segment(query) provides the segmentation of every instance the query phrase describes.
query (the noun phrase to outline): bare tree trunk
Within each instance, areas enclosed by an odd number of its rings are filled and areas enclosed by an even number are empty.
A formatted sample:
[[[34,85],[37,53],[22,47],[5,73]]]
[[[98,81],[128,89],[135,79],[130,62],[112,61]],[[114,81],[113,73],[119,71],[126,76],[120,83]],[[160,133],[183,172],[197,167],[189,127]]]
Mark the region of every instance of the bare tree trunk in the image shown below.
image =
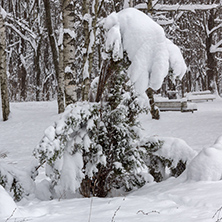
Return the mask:
[[[51,18],[51,14],[50,1],[48,0],[44,0],[44,4],[46,13],[46,22],[48,33],[52,54],[54,67],[55,69],[55,73],[57,81],[58,86],[57,87],[57,97],[58,109],[58,113],[60,113],[64,112],[64,84],[63,80],[64,72],[61,72],[60,68],[61,68],[60,64],[59,63],[59,59],[60,59],[55,37],[52,24]]]
[[[35,74],[36,80],[36,88],[37,86],[36,93],[36,101],[40,101],[41,99],[41,95],[40,91],[41,85],[41,75],[40,60],[40,55],[41,51],[40,53],[41,45],[41,38],[38,43],[38,45],[34,55],[34,67],[36,75]]]
[[[85,52],[83,55],[83,65],[82,74],[83,78],[82,89],[82,100],[88,100],[90,85],[90,66],[89,62],[90,62],[88,58],[89,58],[88,53],[89,55],[90,38],[89,24],[88,21],[84,20],[83,23],[84,28],[84,32],[85,42],[84,47],[86,51]],[[89,7],[90,1],[88,0],[84,0],[83,3],[83,17],[87,14],[89,13]]]
[[[99,83],[98,83],[96,99],[95,101],[97,102],[101,101],[103,92],[104,92],[105,86],[107,82],[107,81],[110,77],[113,74],[117,71],[119,70],[119,61],[115,62],[111,59],[112,60],[105,60],[103,64],[99,78]]]
[[[217,74],[217,68],[216,70],[217,65],[216,58],[215,59],[215,54],[211,53],[210,49],[213,42],[213,33],[211,33],[207,36],[206,40],[206,44],[207,60],[207,86],[208,90],[215,91],[214,86]],[[208,28],[210,31],[216,26],[215,23],[215,12],[212,8],[209,13],[209,17],[207,22],[208,24]]]
[[[0,75],[1,91],[2,109],[3,117],[3,121],[9,120],[8,119],[8,118],[10,111],[9,100],[8,89],[7,76],[6,57],[6,51],[5,53],[6,48],[6,44],[5,29],[3,18],[1,12],[0,15]]]
[[[133,0],[124,0],[124,3],[123,8],[133,7]]]
[[[70,0],[63,0],[62,10],[63,14],[63,28],[64,32],[63,41],[63,60],[64,71],[65,93],[65,102],[66,106],[72,103],[76,103],[78,99],[77,94],[78,96],[78,88],[77,83],[76,72],[74,67],[75,55],[75,37],[74,20],[75,20],[74,16],[75,6],[74,1]]]
[[[65,107],[65,103],[64,86],[64,64],[63,59],[64,61],[63,54],[63,45],[62,42],[59,46],[58,44],[59,52],[59,71],[57,80],[58,82],[57,98],[59,110],[59,113],[62,113],[64,111]],[[60,33],[62,36],[63,39],[63,33]]]
[[[83,59],[84,64],[83,73],[83,80],[82,95],[83,100],[88,100],[90,87],[91,77],[92,72],[93,68],[93,63],[95,48],[96,35],[98,19],[100,13],[103,5],[104,4],[104,0],[100,1],[98,0],[94,0],[94,4],[91,5],[95,8],[92,8],[91,16],[92,14],[91,30],[89,30],[89,26],[88,21],[84,21],[84,26],[85,42],[85,46],[86,52]],[[83,9],[83,17],[85,13],[90,13],[90,9],[89,8],[90,2],[89,0],[85,0],[84,2]],[[92,41],[94,42],[89,42]]]
[[[147,8],[149,13],[152,13],[152,0],[148,0],[147,4]]]
[[[160,116],[158,108],[156,108],[154,99],[153,94],[153,90],[150,88],[149,87],[146,91],[147,97],[148,95],[150,105],[151,111],[150,110],[152,117],[152,119],[156,119],[156,120],[160,119]]]

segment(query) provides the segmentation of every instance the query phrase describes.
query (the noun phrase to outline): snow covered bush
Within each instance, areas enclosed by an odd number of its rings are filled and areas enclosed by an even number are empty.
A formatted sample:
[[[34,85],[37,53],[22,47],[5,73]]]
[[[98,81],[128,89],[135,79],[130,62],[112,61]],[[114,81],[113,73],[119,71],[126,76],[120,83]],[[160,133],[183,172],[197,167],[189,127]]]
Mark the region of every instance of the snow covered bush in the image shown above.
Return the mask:
[[[100,103],[79,102],[68,107],[60,120],[46,130],[45,135],[40,143],[33,153],[39,161],[40,165],[46,164],[46,174],[50,179],[51,189],[58,197],[79,191],[83,196],[106,196],[110,190],[122,188],[129,190],[143,185],[147,180],[149,172],[144,160],[144,155],[147,153],[146,146],[142,147],[139,144],[139,124],[137,118],[138,114],[142,111],[141,104],[145,102],[148,107],[148,100],[145,92],[149,87],[155,90],[160,88],[164,78],[168,73],[170,60],[172,65],[174,60],[170,59],[169,54],[172,45],[168,44],[163,29],[149,17],[143,13],[135,9],[129,8],[110,15],[104,20],[103,26],[106,31],[105,56],[100,78],[92,82],[93,87],[90,92],[90,97]],[[134,88],[129,90],[130,87],[126,85],[127,79],[126,75],[120,71],[127,70],[131,82]],[[176,69],[182,72],[176,73],[182,77],[184,70]],[[97,93],[95,96],[96,86],[97,86]]]
[[[159,182],[168,178],[171,176],[177,177],[186,169],[187,165],[193,158],[196,154],[196,152],[186,144],[183,140],[176,138],[159,137],[155,136],[156,137],[146,137],[141,140],[140,146],[146,149],[145,161],[150,173],[154,177],[154,181]]]
[[[46,174],[51,180],[51,189],[59,196],[67,195],[70,193],[74,193],[79,191],[82,195],[87,196],[93,195],[102,197],[107,196],[112,189],[116,189],[123,188],[127,191],[145,184],[147,176],[143,172],[148,172],[147,168],[142,158],[144,150],[138,146],[138,142],[140,130],[139,123],[136,118],[142,110],[138,104],[138,100],[133,91],[128,92],[124,91],[126,78],[124,74],[119,74],[110,78],[109,83],[109,94],[107,95],[106,102],[95,103],[81,102],[68,106],[60,120],[56,122],[54,126],[50,126],[45,132],[45,135],[40,143],[34,151],[34,155],[38,158],[41,165],[46,164]]]
[[[13,166],[5,163],[2,161],[0,163],[0,185],[5,188],[6,191],[12,196],[15,201],[20,201],[22,198],[31,194],[34,193],[35,186],[30,174],[28,172],[21,170],[17,169]]]

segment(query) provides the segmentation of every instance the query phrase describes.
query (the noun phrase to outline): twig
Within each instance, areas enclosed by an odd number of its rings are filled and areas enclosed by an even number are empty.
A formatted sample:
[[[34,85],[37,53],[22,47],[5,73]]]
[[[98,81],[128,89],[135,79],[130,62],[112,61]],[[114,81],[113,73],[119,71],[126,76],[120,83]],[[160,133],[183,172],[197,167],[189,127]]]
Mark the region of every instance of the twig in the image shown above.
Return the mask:
[[[91,198],[90,207],[89,219],[88,222],[90,222],[91,218],[92,210],[93,198]]]
[[[21,220],[19,220],[15,219],[14,222],[22,222],[31,221],[31,219],[27,219],[25,218]]]
[[[139,210],[137,213],[137,214],[142,213],[144,215],[148,215],[152,213],[155,213],[160,214],[160,212],[156,211],[151,211],[146,213],[142,210]]]
[[[119,206],[114,213],[113,217],[112,218],[111,222],[115,222],[115,220],[114,220],[116,215],[119,210],[120,210],[121,206]]]
[[[6,220],[5,222],[9,221],[13,216],[15,212],[17,209],[18,208],[15,208],[12,213]]]
[[[220,217],[220,214],[222,210],[222,207],[220,207],[216,212],[212,218],[214,219],[217,215],[217,219],[216,222],[218,222],[222,221],[222,217]]]

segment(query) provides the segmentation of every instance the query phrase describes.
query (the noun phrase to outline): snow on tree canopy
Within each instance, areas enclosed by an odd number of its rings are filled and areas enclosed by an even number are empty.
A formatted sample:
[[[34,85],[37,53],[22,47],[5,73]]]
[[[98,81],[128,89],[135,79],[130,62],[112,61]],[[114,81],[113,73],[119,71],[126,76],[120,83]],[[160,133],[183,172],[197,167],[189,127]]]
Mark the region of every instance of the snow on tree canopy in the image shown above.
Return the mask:
[[[169,63],[175,71],[174,73],[181,78],[185,71],[185,65],[182,56],[174,44],[170,45],[168,40],[166,38],[163,28],[151,19],[150,17],[136,9],[132,8],[128,8],[116,13],[115,11],[107,17],[104,22],[104,27],[107,31],[106,47],[106,51],[112,51],[112,58],[116,61],[122,58],[124,49],[128,53],[128,57],[131,62],[128,73],[132,82],[134,83],[136,91],[141,95],[145,93],[146,89],[150,87],[155,90],[159,89],[161,87],[164,77],[168,74],[169,68]],[[170,56],[171,53],[176,54]]]

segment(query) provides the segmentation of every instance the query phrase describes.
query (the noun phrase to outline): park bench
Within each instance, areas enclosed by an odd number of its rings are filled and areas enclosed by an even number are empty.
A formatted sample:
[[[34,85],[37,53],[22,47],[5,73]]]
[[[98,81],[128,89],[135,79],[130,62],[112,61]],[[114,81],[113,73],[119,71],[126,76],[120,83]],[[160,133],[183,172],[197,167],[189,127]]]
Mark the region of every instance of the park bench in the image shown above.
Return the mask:
[[[211,100],[212,102],[215,98],[216,100],[216,98],[215,94],[213,94],[208,90],[206,91],[196,92],[192,92],[187,94],[187,101],[192,102],[207,101]]]
[[[186,102],[188,101],[183,99],[182,100],[176,99],[174,100],[159,100],[155,101],[155,105],[159,108],[160,111],[175,111],[188,112],[192,112],[197,111],[197,108],[195,104],[190,103]]]

